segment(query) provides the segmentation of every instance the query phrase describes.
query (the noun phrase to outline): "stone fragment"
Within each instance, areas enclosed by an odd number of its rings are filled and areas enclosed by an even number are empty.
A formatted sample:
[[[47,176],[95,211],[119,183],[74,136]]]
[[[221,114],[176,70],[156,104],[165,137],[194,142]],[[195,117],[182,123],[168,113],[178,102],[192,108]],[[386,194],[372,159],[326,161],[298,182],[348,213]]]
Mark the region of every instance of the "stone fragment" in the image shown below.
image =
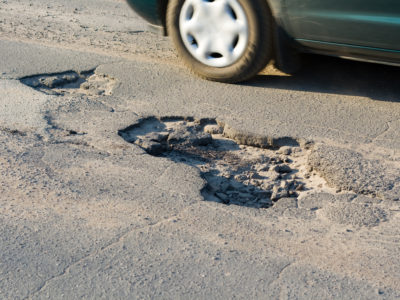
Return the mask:
[[[274,168],[275,172],[283,174],[281,173],[288,173],[292,172],[292,169],[287,165],[281,164],[283,165],[276,165]]]
[[[252,179],[264,179],[264,177],[260,175],[260,174],[256,172],[251,172],[249,177]]]
[[[289,187],[289,185],[287,181],[283,180],[282,180],[280,184],[280,187],[283,189],[288,189]]]
[[[229,203],[229,199],[228,195],[227,195],[224,193],[218,192],[214,194],[218,197],[218,198],[222,200],[222,202],[226,204],[227,203]]]
[[[262,164],[257,166],[256,166],[255,170],[258,172],[261,172],[268,171],[270,167],[269,166],[268,164]]]
[[[292,152],[292,148],[288,146],[285,146],[281,147],[278,151],[278,153],[285,155],[290,155]]]
[[[288,197],[288,191],[277,186],[274,186],[273,190],[272,191],[271,200],[275,200],[275,201],[280,199],[281,198]]]
[[[85,82],[81,84],[80,87],[80,88],[85,90],[89,90],[91,86],[89,82]]]
[[[280,157],[276,156],[278,157],[273,157],[271,158],[271,162],[276,163],[274,164],[279,164],[283,163],[283,161]]]
[[[302,149],[299,147],[292,147],[292,153],[298,153],[302,152]]]
[[[153,141],[159,142],[163,142],[167,141],[169,134],[168,132],[153,132],[146,135],[145,138],[150,140]]]
[[[261,188],[265,190],[272,190],[274,186],[273,184],[267,181],[267,182],[262,183]]]
[[[204,128],[204,132],[211,134],[222,134],[223,130],[220,126],[216,125],[206,125]]]
[[[276,181],[280,179],[281,178],[281,174],[274,172],[269,172],[269,173],[267,177],[272,181]]]
[[[190,136],[190,132],[189,132],[186,130],[180,129],[182,130],[176,130],[169,134],[168,139],[167,139],[169,143],[179,143],[184,141]]]
[[[206,146],[212,143],[212,138],[211,134],[202,132],[198,133],[191,138],[191,141],[194,146]]]
[[[155,155],[156,156],[161,154],[166,150],[165,146],[157,142],[146,140],[137,140],[135,143],[142,147],[145,151],[151,155]]]
[[[292,163],[293,162],[291,158],[288,156],[281,155],[282,159],[284,163]]]
[[[239,175],[235,175],[234,178],[235,180],[241,182],[248,179],[248,177],[246,175],[242,174],[237,174]]]
[[[250,183],[250,185],[257,187],[261,186],[262,182],[263,181],[252,179],[251,179],[249,183]]]

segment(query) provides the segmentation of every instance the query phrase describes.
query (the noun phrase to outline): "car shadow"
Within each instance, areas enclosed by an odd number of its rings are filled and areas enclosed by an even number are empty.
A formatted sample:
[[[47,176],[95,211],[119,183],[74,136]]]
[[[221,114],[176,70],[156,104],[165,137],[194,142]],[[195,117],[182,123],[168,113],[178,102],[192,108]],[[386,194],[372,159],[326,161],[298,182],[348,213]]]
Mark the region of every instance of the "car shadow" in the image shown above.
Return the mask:
[[[301,70],[295,74],[290,76],[283,76],[274,72],[268,72],[265,74],[256,76],[253,80],[242,84],[249,86],[311,92],[367,97],[375,100],[400,103],[400,67],[354,61],[331,57],[315,55],[305,55],[303,61],[303,65]]]

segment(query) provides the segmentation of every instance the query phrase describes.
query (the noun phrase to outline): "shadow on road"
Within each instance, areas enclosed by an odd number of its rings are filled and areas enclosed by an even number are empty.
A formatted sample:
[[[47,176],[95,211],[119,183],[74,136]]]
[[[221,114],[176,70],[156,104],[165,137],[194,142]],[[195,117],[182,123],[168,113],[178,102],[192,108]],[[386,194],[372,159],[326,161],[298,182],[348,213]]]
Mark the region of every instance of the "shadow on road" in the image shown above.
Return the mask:
[[[291,76],[282,76],[271,74],[259,75],[251,81],[243,85],[261,87],[300,91],[367,97],[375,100],[393,102],[400,102],[400,67],[391,66],[353,61],[337,58],[314,55],[305,55],[302,69],[297,73]]]

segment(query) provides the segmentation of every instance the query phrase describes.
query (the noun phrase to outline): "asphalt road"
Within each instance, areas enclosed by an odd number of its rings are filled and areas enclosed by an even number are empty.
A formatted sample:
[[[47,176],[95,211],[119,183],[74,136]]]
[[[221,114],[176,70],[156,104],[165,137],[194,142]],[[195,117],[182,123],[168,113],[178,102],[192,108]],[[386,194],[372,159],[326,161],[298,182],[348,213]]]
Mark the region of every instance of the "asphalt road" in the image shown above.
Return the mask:
[[[253,80],[237,86],[204,81],[193,76],[182,66],[168,39],[149,32],[145,23],[128,8],[124,1],[112,0],[84,1],[42,0],[0,1],[0,299],[87,299],[178,298],[399,299],[400,207],[400,68],[314,56],[307,57],[303,68],[297,75],[289,76],[269,67]]]

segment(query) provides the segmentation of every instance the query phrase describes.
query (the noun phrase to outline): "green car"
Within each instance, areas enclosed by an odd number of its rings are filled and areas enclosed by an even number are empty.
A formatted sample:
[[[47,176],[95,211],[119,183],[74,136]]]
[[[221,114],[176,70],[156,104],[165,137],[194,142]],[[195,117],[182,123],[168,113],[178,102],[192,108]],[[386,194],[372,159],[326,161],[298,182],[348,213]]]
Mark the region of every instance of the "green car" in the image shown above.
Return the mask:
[[[164,33],[171,37],[180,55],[189,68],[203,78],[224,82],[237,82],[247,80],[262,70],[272,58],[276,61],[277,67],[286,72],[294,71],[299,66],[299,54],[305,52],[329,55],[358,60],[394,65],[400,65],[400,0],[278,0],[127,0],[131,7],[152,24],[161,27]]]

